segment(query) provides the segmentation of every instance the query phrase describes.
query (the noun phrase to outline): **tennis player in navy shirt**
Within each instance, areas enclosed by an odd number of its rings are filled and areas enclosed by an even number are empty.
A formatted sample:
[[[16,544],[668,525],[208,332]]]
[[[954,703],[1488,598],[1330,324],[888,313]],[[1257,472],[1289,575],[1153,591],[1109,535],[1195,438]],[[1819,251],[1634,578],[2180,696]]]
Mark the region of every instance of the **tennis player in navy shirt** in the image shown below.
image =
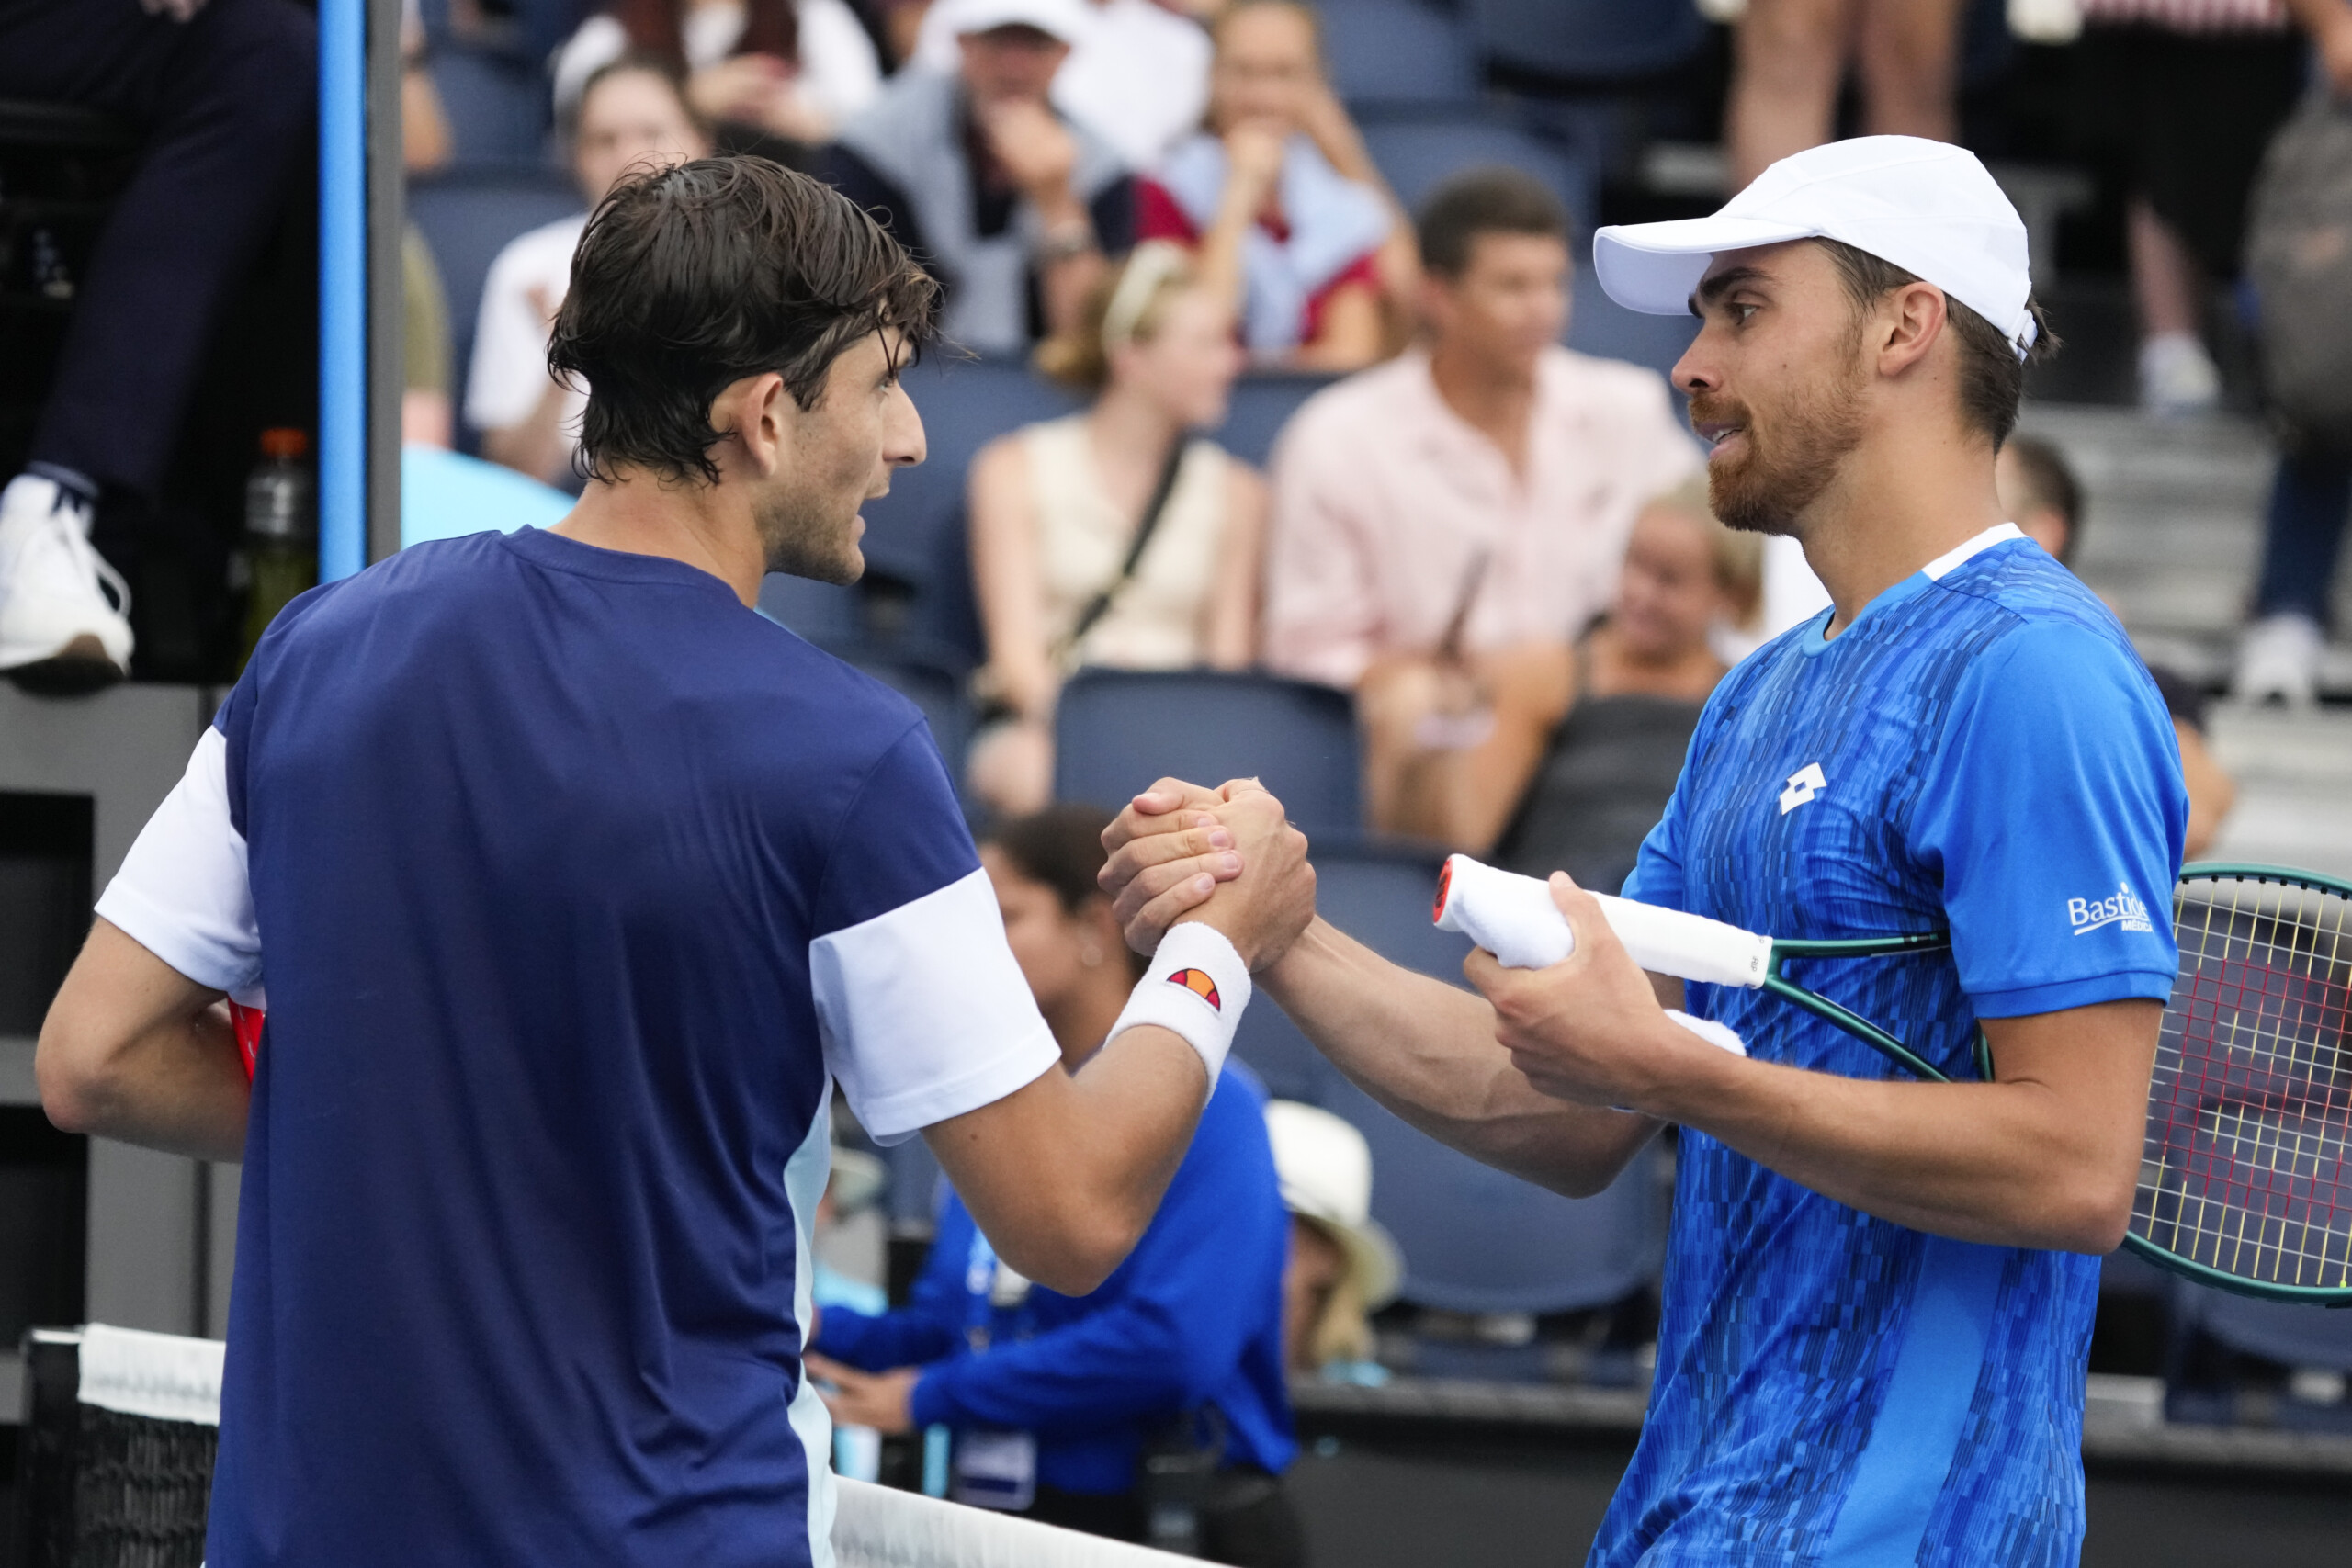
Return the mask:
[[[835,1082],[876,1138],[925,1135],[994,1247],[1025,1276],[1076,1294],[1108,1276],[1142,1233],[1187,1145],[1251,987],[1247,965],[1306,920],[1297,839],[1268,796],[1219,829],[1246,891],[1169,936],[1099,1055],[1070,1073],[1029,995],[927,728],[910,705],[752,610],[764,571],[854,580],[861,505],[923,449],[897,368],[931,328],[933,286],[874,222],[828,188],[758,159],[712,159],[642,175],[616,188],[587,226],[550,357],[591,388],[582,445],[594,482],[560,527],[428,544],[304,596],[282,613],[99,905],[100,919],[46,1021],[36,1062],[46,1106],[59,1123],[245,1168],[208,1560],[216,1568],[457,1564],[773,1565],[830,1562],[829,1419],[802,1371],[812,1220],[829,1167],[827,1103]],[[250,1088],[224,998],[266,1013]]]
[[[1712,218],[1600,231],[1598,276],[1618,301],[1649,312],[1695,311],[1702,327],[1673,375],[1712,453],[1711,499],[1728,525],[1797,536],[1835,604],[1741,663],[1710,699],[1664,819],[1647,838],[1625,896],[1788,938],[1949,931],[1950,952],[1844,965],[1813,960],[1800,978],[1900,1037],[1956,1082],[1914,1081],[1835,1027],[1768,995],[1642,976],[1584,892],[1553,880],[1577,949],[1551,969],[1510,971],[1478,952],[1466,969],[1484,999],[1395,969],[1319,921],[1260,979],[1323,1051],[1396,1112],[1480,1159],[1575,1195],[1599,1190],[1668,1121],[1683,1129],[1655,1380],[1641,1441],[1590,1551],[1596,1565],[2072,1564],[2085,1529],[2079,1427],[2098,1261],[2125,1234],[2160,1016],[2177,967],[2168,914],[2188,810],[2175,740],[2155,686],[2107,609],[1999,513],[1993,460],[2016,419],[2025,360],[2043,344],[2020,221],[1988,174],[1962,150],[1910,138],[1859,138],[1784,159]],[[1148,942],[1172,911],[1200,907],[1197,814],[1217,796],[1168,780],[1122,816],[1107,875],[1133,939]],[[1664,1016],[1674,1006],[1736,1031],[1747,1055],[1716,1050]],[[1994,1079],[1979,1081],[1971,1045],[1983,1026]]]

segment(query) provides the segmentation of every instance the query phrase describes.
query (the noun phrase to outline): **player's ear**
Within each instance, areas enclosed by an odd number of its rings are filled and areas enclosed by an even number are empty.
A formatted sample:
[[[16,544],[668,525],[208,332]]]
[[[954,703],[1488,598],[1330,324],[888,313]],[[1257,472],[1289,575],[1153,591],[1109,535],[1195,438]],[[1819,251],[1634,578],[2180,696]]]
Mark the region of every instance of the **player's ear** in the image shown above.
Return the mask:
[[[712,429],[734,434],[751,468],[763,479],[774,478],[783,465],[791,432],[800,411],[778,373],[766,372],[732,382],[713,400]]]
[[[1876,335],[1875,348],[1880,370],[1886,375],[1900,375],[1926,357],[1938,341],[1951,335],[1946,297],[1939,288],[1917,280],[1890,291],[1882,300],[1872,329]]]

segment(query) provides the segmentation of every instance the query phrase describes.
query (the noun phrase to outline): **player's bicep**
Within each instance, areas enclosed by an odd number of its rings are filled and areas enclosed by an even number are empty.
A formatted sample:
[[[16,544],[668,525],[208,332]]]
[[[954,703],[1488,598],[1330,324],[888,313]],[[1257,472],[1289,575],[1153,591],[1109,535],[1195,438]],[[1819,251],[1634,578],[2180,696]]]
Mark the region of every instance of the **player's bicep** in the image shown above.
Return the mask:
[[[2112,1190],[2111,1201],[2127,1206],[2142,1156],[2147,1120],[2149,1090],[2164,1007],[2154,999],[2124,998],[2046,1013],[1983,1020],[1997,1084],[2037,1086],[2048,1094],[2065,1135],[2081,1141],[2086,1178]]]

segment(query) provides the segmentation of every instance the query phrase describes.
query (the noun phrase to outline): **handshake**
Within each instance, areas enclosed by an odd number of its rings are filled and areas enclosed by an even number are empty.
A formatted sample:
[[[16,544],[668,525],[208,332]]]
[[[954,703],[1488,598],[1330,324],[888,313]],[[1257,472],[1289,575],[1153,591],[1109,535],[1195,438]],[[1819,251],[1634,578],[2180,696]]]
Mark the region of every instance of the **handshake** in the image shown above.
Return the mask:
[[[1283,955],[1315,918],[1315,872],[1306,860],[1307,840],[1288,820],[1280,801],[1253,779],[1234,780],[1214,790],[1165,777],[1130,802],[1102,835],[1108,861],[1098,877],[1130,945],[1139,953],[1154,953],[1170,925],[1195,919],[1223,933],[1252,972],[1267,968]]]

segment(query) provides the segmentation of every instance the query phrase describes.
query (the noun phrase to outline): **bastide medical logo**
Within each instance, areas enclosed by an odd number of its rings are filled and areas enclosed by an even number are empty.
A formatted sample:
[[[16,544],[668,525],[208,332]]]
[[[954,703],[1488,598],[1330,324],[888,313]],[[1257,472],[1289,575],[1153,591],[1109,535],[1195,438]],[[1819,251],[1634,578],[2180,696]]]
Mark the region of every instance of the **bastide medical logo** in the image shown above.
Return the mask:
[[[2078,936],[2112,926],[2126,931],[2151,932],[2154,929],[2146,904],[2131,890],[2127,882],[2122,882],[2114,894],[2098,899],[2068,898],[2067,910],[2072,934]]]

